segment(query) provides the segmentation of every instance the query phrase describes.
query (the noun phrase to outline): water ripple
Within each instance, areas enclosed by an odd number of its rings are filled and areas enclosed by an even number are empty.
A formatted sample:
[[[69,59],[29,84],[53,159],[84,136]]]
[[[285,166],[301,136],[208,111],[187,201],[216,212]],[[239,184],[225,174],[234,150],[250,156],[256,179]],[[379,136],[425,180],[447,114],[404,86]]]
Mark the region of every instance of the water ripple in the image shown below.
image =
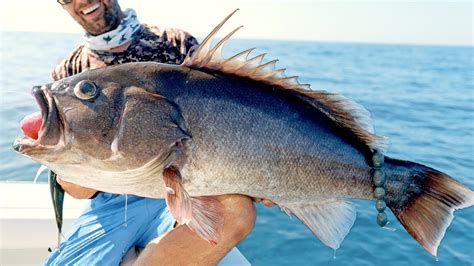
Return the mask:
[[[267,60],[279,58],[278,67],[286,67],[289,74],[300,75],[302,81],[311,83],[313,88],[341,93],[364,105],[371,112],[375,122],[377,132],[391,138],[391,145],[388,155],[399,158],[418,161],[449,173],[474,189],[474,113],[473,48],[412,46],[273,41],[235,40],[226,47],[226,56],[251,47],[259,47],[255,53],[268,52]],[[357,202],[358,218],[353,229],[333,259],[334,253],[315,238],[310,231],[295,218],[290,219],[276,208],[266,208],[258,206],[258,216],[255,228],[247,238],[239,244],[239,248],[254,265],[349,265],[474,265],[474,254],[471,247],[474,242],[474,210],[470,209],[457,211],[456,216],[440,247],[438,262],[416,243],[389,212],[389,218],[396,232],[380,229],[375,223],[375,211],[371,202]],[[0,145],[0,180],[32,180],[38,165],[12,151],[11,144],[19,134],[18,123],[23,116],[38,109],[35,104],[27,95],[1,92],[10,91],[28,92],[32,86],[48,82],[50,69],[80,41],[79,35],[58,34],[2,33],[2,74],[0,82],[0,118],[2,123]],[[38,53],[38,47],[50,47]]]

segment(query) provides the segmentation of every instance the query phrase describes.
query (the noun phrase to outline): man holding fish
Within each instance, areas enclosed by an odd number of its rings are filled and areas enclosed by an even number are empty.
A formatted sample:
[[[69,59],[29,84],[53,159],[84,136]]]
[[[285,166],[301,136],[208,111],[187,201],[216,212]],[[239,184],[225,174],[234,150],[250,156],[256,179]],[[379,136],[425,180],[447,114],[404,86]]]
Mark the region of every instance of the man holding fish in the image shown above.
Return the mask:
[[[445,173],[419,163],[391,158],[383,154],[388,144],[387,138],[375,134],[370,114],[364,107],[341,95],[319,90],[311,90],[309,84],[299,84],[297,77],[286,77],[284,69],[276,69],[276,60],[263,63],[264,54],[249,58],[252,48],[228,58],[221,56],[223,46],[240,27],[232,31],[212,46],[213,39],[234,11],[215,27],[192,54],[188,54],[180,65],[145,62],[123,64],[82,72],[73,70],[91,68],[88,56],[81,64],[82,52],[77,50],[62,69],[75,75],[45,85],[33,87],[32,93],[41,110],[41,115],[22,121],[24,136],[15,140],[14,149],[53,170],[69,182],[111,193],[136,195],[152,198],[165,198],[170,211],[180,226],[156,241],[158,245],[151,249],[149,244],[138,261],[168,264],[215,264],[236,242],[244,237],[254,222],[253,206],[250,199],[224,195],[243,195],[268,199],[277,204],[288,214],[296,215],[327,247],[338,249],[356,220],[356,206],[350,202],[354,198],[375,201],[376,221],[381,227],[387,224],[386,210],[391,210],[410,235],[434,257],[456,210],[474,206],[474,192]],[[93,195],[90,216],[87,211],[73,229],[74,234],[50,257],[70,255],[69,262],[78,263],[88,255],[103,260],[107,254],[117,255],[143,240],[148,235],[133,223],[146,214],[135,203],[139,198],[125,196],[115,204],[107,205],[116,195],[86,190],[83,195]],[[108,1],[69,6],[80,25],[89,15],[114,10]],[[110,32],[98,40],[89,36],[88,47],[116,42],[125,46],[133,50],[134,42],[127,44],[127,32],[117,35]],[[108,25],[118,17],[106,12],[93,26]],[[120,20],[124,25],[114,28],[118,31],[125,30],[133,19],[133,14]],[[120,206],[124,206],[125,216],[120,219],[120,212]],[[40,119],[42,123],[39,129],[31,129]],[[247,224],[237,229],[242,217]],[[128,216],[127,206],[134,205]],[[158,225],[158,232],[167,230]],[[139,239],[130,239],[130,232]],[[65,190],[72,191],[64,181]],[[248,221],[248,213],[252,213],[252,220]],[[167,211],[158,211],[159,217]],[[173,221],[166,228],[171,230]]]
[[[90,206],[73,225],[65,241],[50,254],[45,264],[65,264],[69,263],[85,265],[96,264],[118,264],[129,249],[136,247],[144,248],[136,263],[145,264],[186,264],[190,262],[202,265],[215,264],[252,230],[255,220],[255,210],[250,197],[239,195],[228,195],[215,197],[224,207],[224,225],[221,230],[218,246],[212,246],[193,232],[186,226],[175,226],[175,221],[169,212],[163,199],[152,199],[129,195],[110,194],[79,186],[62,180],[58,177],[57,181],[66,192],[77,199],[91,199]],[[86,32],[84,36],[85,44],[78,47],[52,71],[52,79],[57,80],[92,69],[129,62],[150,61],[180,65],[188,52],[198,44],[197,40],[186,32],[175,29],[166,29],[140,24],[134,11],[130,9],[122,11],[117,0],[57,0],[61,5]],[[270,206],[271,202],[263,199],[265,205]],[[29,117],[38,123],[38,117]]]

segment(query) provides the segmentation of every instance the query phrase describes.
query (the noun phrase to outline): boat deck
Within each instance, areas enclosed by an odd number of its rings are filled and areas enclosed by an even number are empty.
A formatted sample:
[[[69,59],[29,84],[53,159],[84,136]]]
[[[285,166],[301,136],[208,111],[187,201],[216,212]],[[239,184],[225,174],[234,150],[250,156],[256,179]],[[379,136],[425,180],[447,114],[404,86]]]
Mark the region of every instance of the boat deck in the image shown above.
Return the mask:
[[[0,265],[40,265],[48,255],[48,247],[53,248],[57,246],[57,229],[48,184],[41,183],[21,182],[0,182]],[[64,202],[63,220],[63,231],[66,232],[67,228],[72,224],[73,220],[77,218],[87,202],[83,200],[78,200],[66,195]],[[235,247],[219,264],[220,266],[229,265],[251,265]],[[133,256],[127,256],[124,260],[126,265],[130,264],[137,258]]]
[[[48,247],[53,248],[57,246],[57,229],[48,184],[44,184],[25,182],[0,182],[0,265],[38,265],[45,259],[48,254]],[[67,195],[65,198],[63,214],[64,216],[64,223],[63,230],[67,230],[74,219],[78,217],[86,201],[77,200]]]

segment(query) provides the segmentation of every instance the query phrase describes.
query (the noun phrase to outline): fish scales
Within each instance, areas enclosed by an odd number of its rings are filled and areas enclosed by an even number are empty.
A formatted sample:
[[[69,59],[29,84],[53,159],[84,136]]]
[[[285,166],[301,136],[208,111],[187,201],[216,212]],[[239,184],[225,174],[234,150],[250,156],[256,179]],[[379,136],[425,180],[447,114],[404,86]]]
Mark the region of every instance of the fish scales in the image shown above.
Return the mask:
[[[271,200],[289,214],[295,215],[327,246],[337,250],[357,218],[355,207],[348,199],[355,198],[377,200],[378,218],[384,217],[385,203],[413,238],[434,256],[456,210],[473,206],[474,192],[447,175],[430,167],[381,155],[387,143],[385,138],[375,135],[368,111],[353,101],[332,93],[309,90],[309,84],[299,84],[296,77],[286,77],[283,69],[275,69],[275,60],[262,64],[263,55],[248,59],[251,48],[227,59],[222,58],[220,50],[236,29],[212,47],[210,42],[233,13],[220,23],[194,52],[188,55],[181,66],[152,63],[132,63],[92,70],[52,83],[34,87],[32,93],[41,109],[41,117],[35,115],[23,121],[21,127],[27,129],[25,136],[16,140],[14,149],[51,169],[64,180],[101,191],[165,199],[173,217],[214,245],[219,238],[218,227],[223,224],[220,203],[210,195],[241,194]],[[376,176],[385,176],[386,181],[375,181]],[[52,200],[59,206],[61,194]],[[58,227],[61,221],[57,211]]]
[[[182,172],[185,179],[187,175],[194,177],[184,183],[190,194],[203,195],[212,195],[234,193],[237,187],[239,193],[251,195],[258,194],[272,200],[288,202],[306,200],[311,200],[308,195],[315,200],[332,197],[345,197],[372,198],[372,186],[370,180],[369,167],[363,154],[340,134],[338,129],[324,116],[299,99],[287,95],[270,86],[259,83],[223,76],[216,77],[197,70],[180,69],[168,83],[162,79],[157,92],[181,106],[181,111],[189,128],[192,129],[193,141],[187,153],[187,161]],[[292,187],[291,195],[286,194],[284,199],[276,198],[279,191],[288,186]]]

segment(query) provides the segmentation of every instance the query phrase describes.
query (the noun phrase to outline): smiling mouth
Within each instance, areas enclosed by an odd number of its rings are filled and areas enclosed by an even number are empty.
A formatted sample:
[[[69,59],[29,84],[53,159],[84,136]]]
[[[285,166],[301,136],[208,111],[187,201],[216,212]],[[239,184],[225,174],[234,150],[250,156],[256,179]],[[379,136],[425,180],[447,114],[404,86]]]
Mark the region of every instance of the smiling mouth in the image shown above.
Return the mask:
[[[88,15],[92,13],[97,10],[100,6],[100,3],[97,3],[93,5],[80,11],[80,13],[84,15]]]

